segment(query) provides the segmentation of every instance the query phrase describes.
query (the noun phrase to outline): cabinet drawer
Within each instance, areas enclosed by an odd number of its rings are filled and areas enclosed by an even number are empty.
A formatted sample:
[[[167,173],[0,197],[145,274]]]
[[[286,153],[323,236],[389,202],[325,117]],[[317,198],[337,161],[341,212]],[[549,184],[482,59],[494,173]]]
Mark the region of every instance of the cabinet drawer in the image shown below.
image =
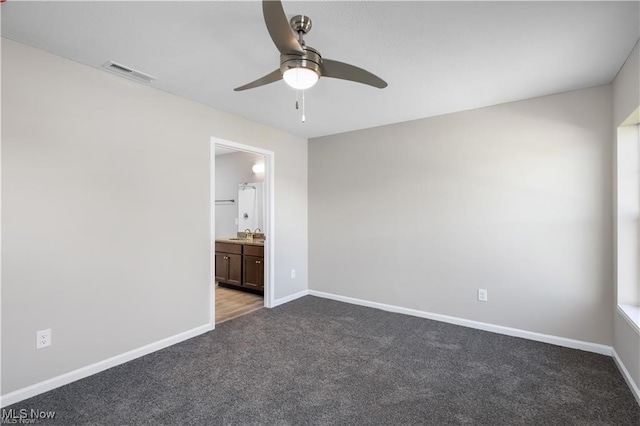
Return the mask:
[[[243,254],[253,256],[263,257],[264,255],[264,247],[262,246],[244,245],[243,248]]]
[[[242,254],[242,245],[238,244],[228,243],[215,242],[215,251],[218,252],[231,253],[238,254]]]

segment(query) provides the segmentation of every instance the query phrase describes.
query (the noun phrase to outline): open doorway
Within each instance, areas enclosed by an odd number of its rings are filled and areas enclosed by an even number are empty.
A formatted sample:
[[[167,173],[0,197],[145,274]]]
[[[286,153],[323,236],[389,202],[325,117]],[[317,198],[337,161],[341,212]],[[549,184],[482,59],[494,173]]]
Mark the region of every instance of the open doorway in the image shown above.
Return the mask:
[[[211,138],[211,243],[212,248],[211,289],[211,320],[214,325],[251,312],[262,307],[272,306],[274,292],[273,267],[273,180],[274,152],[217,138]]]

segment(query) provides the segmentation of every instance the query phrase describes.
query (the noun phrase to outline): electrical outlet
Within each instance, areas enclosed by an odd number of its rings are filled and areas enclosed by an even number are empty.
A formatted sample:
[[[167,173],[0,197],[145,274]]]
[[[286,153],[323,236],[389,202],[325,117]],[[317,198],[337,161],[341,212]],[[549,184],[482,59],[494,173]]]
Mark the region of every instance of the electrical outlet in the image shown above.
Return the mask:
[[[52,336],[51,329],[47,329],[45,330],[41,330],[36,332],[36,349],[41,349],[52,345]]]
[[[290,272],[291,279],[295,279],[296,275],[296,273],[295,269],[291,269],[291,274]]]
[[[478,289],[478,301],[487,302],[488,300],[488,294],[486,289]]]

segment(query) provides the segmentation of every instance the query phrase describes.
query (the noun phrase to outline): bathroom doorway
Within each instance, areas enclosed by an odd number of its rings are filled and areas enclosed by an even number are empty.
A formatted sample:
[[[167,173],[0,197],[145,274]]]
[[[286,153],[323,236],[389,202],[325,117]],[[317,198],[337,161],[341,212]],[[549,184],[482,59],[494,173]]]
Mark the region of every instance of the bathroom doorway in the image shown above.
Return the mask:
[[[263,149],[216,138],[211,139],[211,244],[212,248],[211,263],[211,326],[266,307],[272,306],[274,292],[273,270],[273,179],[274,153]]]

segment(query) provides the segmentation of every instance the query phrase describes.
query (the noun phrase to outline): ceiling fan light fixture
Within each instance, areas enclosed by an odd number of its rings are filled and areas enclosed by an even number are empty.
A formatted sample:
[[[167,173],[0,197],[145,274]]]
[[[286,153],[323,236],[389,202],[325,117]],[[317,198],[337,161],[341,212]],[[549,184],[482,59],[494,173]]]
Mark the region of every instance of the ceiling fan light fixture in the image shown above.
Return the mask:
[[[293,88],[299,90],[304,90],[309,88],[316,84],[319,78],[319,74],[315,71],[311,69],[302,67],[294,67],[286,70],[283,74],[283,78],[286,83]]]

